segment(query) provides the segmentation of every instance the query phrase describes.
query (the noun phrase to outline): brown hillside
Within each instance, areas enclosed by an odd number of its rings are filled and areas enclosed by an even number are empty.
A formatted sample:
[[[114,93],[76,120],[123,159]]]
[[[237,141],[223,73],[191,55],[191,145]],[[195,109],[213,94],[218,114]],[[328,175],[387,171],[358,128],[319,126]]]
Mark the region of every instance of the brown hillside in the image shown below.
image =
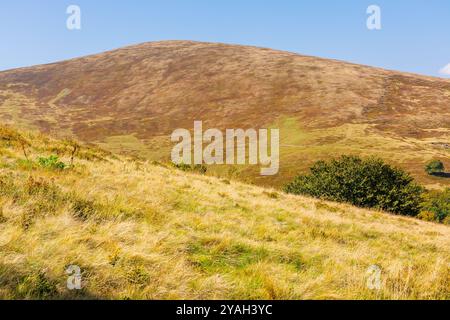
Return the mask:
[[[184,41],[168,41],[142,44],[100,54],[58,63],[8,71],[0,73],[0,119],[16,125],[64,134],[74,134],[80,139],[99,144],[114,151],[122,150],[152,159],[165,159],[169,158],[170,142],[168,137],[175,128],[192,128],[194,120],[204,120],[204,127],[224,128],[246,128],[277,127],[281,129],[282,145],[281,174],[275,178],[260,178],[256,168],[238,168],[241,177],[264,184],[280,185],[300,171],[304,170],[315,160],[345,153],[375,154],[407,169],[426,184],[437,186],[448,185],[450,179],[427,177],[423,171],[424,162],[433,158],[440,158],[450,168],[450,81],[408,74],[260,48]]]

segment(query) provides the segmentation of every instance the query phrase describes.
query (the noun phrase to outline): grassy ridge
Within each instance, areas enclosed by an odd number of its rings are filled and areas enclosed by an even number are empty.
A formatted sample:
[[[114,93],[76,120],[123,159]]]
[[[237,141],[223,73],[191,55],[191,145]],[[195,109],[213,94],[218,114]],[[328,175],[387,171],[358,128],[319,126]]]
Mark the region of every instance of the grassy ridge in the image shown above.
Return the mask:
[[[30,143],[27,162],[22,150],[13,140],[15,130],[3,129],[0,138],[0,298],[34,298],[167,299],[202,299],[206,298],[237,299],[332,299],[337,298],[360,299],[450,299],[450,227],[327,202],[283,194],[276,191],[225,180],[182,172],[178,170],[113,156],[100,150],[82,147],[72,168],[58,171],[40,167],[36,159],[58,153],[61,160],[69,164],[70,158],[64,143],[39,134],[21,133]],[[70,292],[66,287],[68,265],[79,265],[83,273],[83,290]],[[368,269],[373,264],[382,268],[381,290],[369,290],[366,285]]]

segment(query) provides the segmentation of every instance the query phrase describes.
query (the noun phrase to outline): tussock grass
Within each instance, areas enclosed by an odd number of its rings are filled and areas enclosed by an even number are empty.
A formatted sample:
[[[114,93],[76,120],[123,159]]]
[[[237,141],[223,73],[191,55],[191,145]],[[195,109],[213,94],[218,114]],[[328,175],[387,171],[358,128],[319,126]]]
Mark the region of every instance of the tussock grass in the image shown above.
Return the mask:
[[[450,230],[448,226],[301,197],[288,195],[272,190],[185,172],[172,168],[110,156],[96,149],[82,148],[80,154],[92,154],[92,157],[77,157],[73,168],[54,171],[35,166],[16,165],[24,159],[19,147],[0,140],[0,298],[7,299],[300,299],[450,299]],[[31,142],[29,156],[31,163],[41,156],[47,156],[60,142],[40,135],[24,134]],[[76,264],[82,269],[82,290],[68,291],[66,268]],[[372,265],[377,265],[382,269],[380,291],[367,288],[367,270]],[[67,163],[70,155],[60,152],[60,158]]]

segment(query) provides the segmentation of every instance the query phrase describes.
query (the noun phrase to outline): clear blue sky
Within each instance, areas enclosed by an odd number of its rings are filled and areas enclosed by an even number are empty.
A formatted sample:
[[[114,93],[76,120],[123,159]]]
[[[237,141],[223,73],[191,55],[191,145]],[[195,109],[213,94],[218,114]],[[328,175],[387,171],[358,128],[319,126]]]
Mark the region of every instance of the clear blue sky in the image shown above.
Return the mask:
[[[105,0],[1,0],[0,5],[0,70],[37,64],[47,63],[104,51],[135,43],[160,40],[182,39],[254,45],[296,52],[304,54],[331,58],[391,69],[444,77],[439,71],[450,63],[450,0],[444,0],[284,0]],[[369,31],[366,26],[366,8],[372,4],[380,5],[382,12],[382,31]],[[82,11],[82,30],[70,31],[66,28],[66,8],[72,4],[79,5]]]

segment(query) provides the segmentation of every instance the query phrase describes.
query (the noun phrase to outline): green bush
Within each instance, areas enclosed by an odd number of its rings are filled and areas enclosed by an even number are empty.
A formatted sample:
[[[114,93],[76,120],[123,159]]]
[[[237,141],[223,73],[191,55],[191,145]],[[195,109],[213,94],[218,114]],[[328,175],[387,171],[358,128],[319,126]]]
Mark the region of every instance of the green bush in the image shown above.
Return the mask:
[[[432,218],[423,220],[428,220],[435,221],[443,223],[450,215],[450,188],[445,189],[447,190],[441,191],[431,191],[423,195],[423,199],[424,199],[421,206],[422,210],[421,216],[426,216],[425,212],[429,214],[427,215]]]
[[[332,160],[328,162],[319,161],[312,167],[310,175],[303,175],[296,177],[294,181],[284,188],[287,193],[307,195],[331,201],[346,202],[361,207],[375,208],[402,215],[416,216],[420,211],[421,195],[423,191],[422,187],[414,183],[413,178],[408,174],[400,169],[391,167],[380,159],[374,158],[363,159],[353,156],[342,156],[341,158]]]
[[[38,162],[40,166],[47,169],[58,170],[63,170],[67,167],[65,163],[60,161],[57,155],[51,155],[50,157],[46,158],[40,157],[38,158]]]
[[[435,174],[444,172],[445,168],[443,163],[441,161],[437,160],[432,160],[425,166],[425,170],[429,175],[433,175]]]

